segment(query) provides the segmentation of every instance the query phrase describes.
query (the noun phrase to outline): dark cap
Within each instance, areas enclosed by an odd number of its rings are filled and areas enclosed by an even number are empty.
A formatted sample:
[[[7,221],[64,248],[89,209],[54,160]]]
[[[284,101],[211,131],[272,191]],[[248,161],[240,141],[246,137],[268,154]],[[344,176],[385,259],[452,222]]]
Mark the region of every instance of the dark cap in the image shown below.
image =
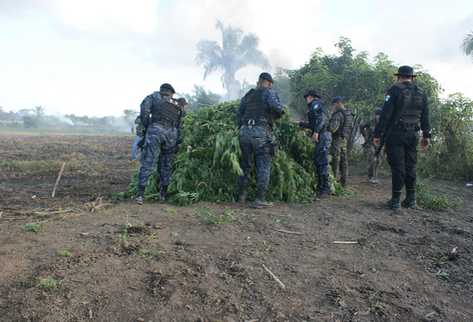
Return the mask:
[[[310,97],[308,96],[312,96],[312,97],[321,99],[321,96],[318,94],[317,93],[315,90],[309,90],[305,93],[304,98]]]
[[[175,91],[173,87],[169,83],[165,83],[160,86],[160,93],[167,92],[172,92],[170,93],[175,94]]]
[[[417,75],[415,74],[414,73],[414,69],[411,67],[406,65],[404,66],[399,67],[398,72],[395,74],[393,75],[398,76],[410,77],[414,77]]]
[[[269,82],[273,83],[273,79],[271,75],[272,74],[266,73],[268,72],[264,72],[259,75],[259,79],[260,81],[265,80],[269,81]]]
[[[334,104],[340,102],[344,102],[344,98],[341,96],[337,96],[332,99],[332,104]]]
[[[186,99],[184,98],[178,98],[177,101],[178,105],[182,107],[188,105],[188,103]]]

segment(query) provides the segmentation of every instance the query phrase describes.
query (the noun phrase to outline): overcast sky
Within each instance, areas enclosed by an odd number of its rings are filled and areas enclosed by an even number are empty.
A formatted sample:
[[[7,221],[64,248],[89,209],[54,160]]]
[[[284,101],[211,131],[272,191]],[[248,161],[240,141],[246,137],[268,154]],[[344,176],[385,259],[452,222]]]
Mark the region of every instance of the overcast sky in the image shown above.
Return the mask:
[[[157,89],[162,82],[171,82],[178,92],[190,92],[196,83],[216,92],[223,92],[218,73],[203,81],[203,70],[195,64],[196,44],[201,39],[220,39],[215,27],[216,19],[259,35],[260,47],[270,58],[272,65],[287,68],[296,68],[308,61],[312,52],[320,46],[327,53],[335,52],[333,45],[341,35],[351,38],[355,48],[368,51],[372,55],[384,51],[398,64],[421,64],[440,81],[446,93],[461,91],[473,99],[473,59],[462,55],[461,42],[465,35],[473,30],[473,0],[440,1],[436,0],[359,0],[355,1],[321,0],[140,0],[0,0],[0,106],[15,110],[43,105],[49,113],[74,113],[80,115],[117,115],[127,108],[137,109],[144,96]],[[236,76],[253,83],[261,70],[257,68],[245,68]]]

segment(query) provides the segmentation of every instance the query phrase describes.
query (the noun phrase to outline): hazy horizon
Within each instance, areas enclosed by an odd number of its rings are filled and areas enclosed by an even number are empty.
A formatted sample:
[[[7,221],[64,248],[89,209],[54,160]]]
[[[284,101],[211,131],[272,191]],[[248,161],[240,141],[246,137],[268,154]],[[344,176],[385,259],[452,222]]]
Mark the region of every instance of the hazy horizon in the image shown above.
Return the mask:
[[[137,110],[142,99],[164,82],[171,82],[179,93],[190,93],[195,85],[203,85],[206,89],[223,94],[219,73],[215,73],[203,81],[203,69],[195,63],[196,45],[202,39],[220,40],[215,25],[217,19],[257,35],[260,40],[260,49],[268,56],[272,66],[293,69],[302,66],[319,46],[327,53],[335,53],[334,43],[342,36],[350,38],[356,50],[368,52],[371,58],[379,52],[384,52],[398,64],[420,64],[439,81],[446,94],[461,92],[473,99],[473,90],[470,79],[473,72],[473,59],[464,55],[461,49],[462,40],[468,32],[473,31],[473,2],[464,0],[447,2],[415,1],[400,0],[393,7],[386,1],[363,0],[352,3],[316,0],[270,1],[162,0],[145,0],[132,2],[123,0],[82,1],[38,0],[0,0],[0,20],[2,24],[0,48],[0,105],[7,110],[17,110],[42,105],[48,114],[70,114],[95,116],[118,115],[125,109]],[[261,68],[247,67],[236,74],[239,80],[254,83]]]

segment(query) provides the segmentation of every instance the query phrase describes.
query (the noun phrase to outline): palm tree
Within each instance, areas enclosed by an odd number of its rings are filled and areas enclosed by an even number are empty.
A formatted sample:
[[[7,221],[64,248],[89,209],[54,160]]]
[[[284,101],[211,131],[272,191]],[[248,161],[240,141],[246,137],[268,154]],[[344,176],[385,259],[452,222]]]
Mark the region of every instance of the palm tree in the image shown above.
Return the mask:
[[[222,21],[217,21],[216,27],[221,33],[222,39],[221,43],[209,40],[201,40],[197,45],[198,53],[196,57],[196,62],[200,65],[204,67],[204,79],[210,74],[219,70],[223,71],[222,80],[223,85],[227,92],[226,99],[237,99],[240,91],[240,83],[235,77],[237,71],[248,65],[260,66],[267,69],[269,66],[268,58],[258,49],[258,39],[253,33],[245,34],[241,29],[223,25]]]
[[[469,55],[473,56],[473,32],[469,33],[469,35],[468,33],[463,42],[463,49],[466,55],[471,56]]]

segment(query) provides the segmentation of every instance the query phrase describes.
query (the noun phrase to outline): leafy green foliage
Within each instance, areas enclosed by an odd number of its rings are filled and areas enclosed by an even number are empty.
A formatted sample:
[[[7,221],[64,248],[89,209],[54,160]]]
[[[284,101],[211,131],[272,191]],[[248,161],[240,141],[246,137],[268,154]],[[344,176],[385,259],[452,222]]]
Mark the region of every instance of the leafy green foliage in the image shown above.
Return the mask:
[[[183,143],[180,150],[175,159],[173,177],[169,190],[172,202],[179,205],[186,205],[199,201],[226,202],[234,200],[237,177],[243,173],[239,164],[240,154],[238,130],[235,124],[235,117],[238,106],[237,102],[230,102],[188,113],[184,121],[183,132]],[[298,125],[291,123],[289,115],[285,115],[275,126],[274,134],[279,144],[279,151],[273,161],[270,192],[269,198],[276,201],[303,202],[311,200],[314,194],[315,180],[312,161],[313,145],[305,134],[299,130]],[[155,173],[150,180],[145,192],[145,198],[150,199],[157,198],[156,179]],[[137,178],[136,173],[128,190],[128,195],[136,194]]]
[[[24,225],[23,226],[24,231],[29,232],[38,233],[41,229],[42,227],[40,223],[28,223]]]
[[[453,209],[459,207],[459,199],[453,199],[445,195],[441,195],[435,194],[431,191],[427,185],[422,183],[417,183],[417,200],[420,206],[425,209],[440,211],[444,211],[448,209]]]
[[[438,126],[434,128],[432,144],[428,152],[420,155],[420,164],[419,169],[421,174],[425,176],[433,176],[469,180],[473,179],[473,101],[460,94],[453,94],[441,103],[440,107],[437,114],[438,120]]]
[[[62,257],[71,257],[72,255],[71,251],[70,251],[66,249],[63,250],[59,251],[58,250],[58,255]]]
[[[210,209],[206,208],[201,208],[197,209],[196,214],[197,218],[203,223],[207,225],[217,225],[230,223],[234,221],[235,220],[233,212],[230,210],[226,210],[222,213],[217,213]]]
[[[386,54],[380,53],[374,57],[373,62],[370,61],[366,52],[358,52],[352,47],[350,39],[341,38],[335,45],[339,51],[339,55],[326,55],[320,49],[315,52],[308,63],[298,70],[288,72],[291,82],[291,109],[301,116],[305,111],[305,103],[302,95],[309,89],[316,89],[327,103],[335,96],[343,96],[346,100],[348,106],[365,119],[369,118],[375,108],[382,105],[384,101],[384,96],[388,88],[392,86],[397,67]],[[436,109],[440,87],[436,80],[422,69],[418,64],[415,68],[418,74],[417,82],[426,92],[430,99],[432,108]]]
[[[54,278],[50,276],[43,278],[39,278],[38,282],[37,287],[43,290],[50,291],[54,290],[58,288],[60,284],[60,282]]]

